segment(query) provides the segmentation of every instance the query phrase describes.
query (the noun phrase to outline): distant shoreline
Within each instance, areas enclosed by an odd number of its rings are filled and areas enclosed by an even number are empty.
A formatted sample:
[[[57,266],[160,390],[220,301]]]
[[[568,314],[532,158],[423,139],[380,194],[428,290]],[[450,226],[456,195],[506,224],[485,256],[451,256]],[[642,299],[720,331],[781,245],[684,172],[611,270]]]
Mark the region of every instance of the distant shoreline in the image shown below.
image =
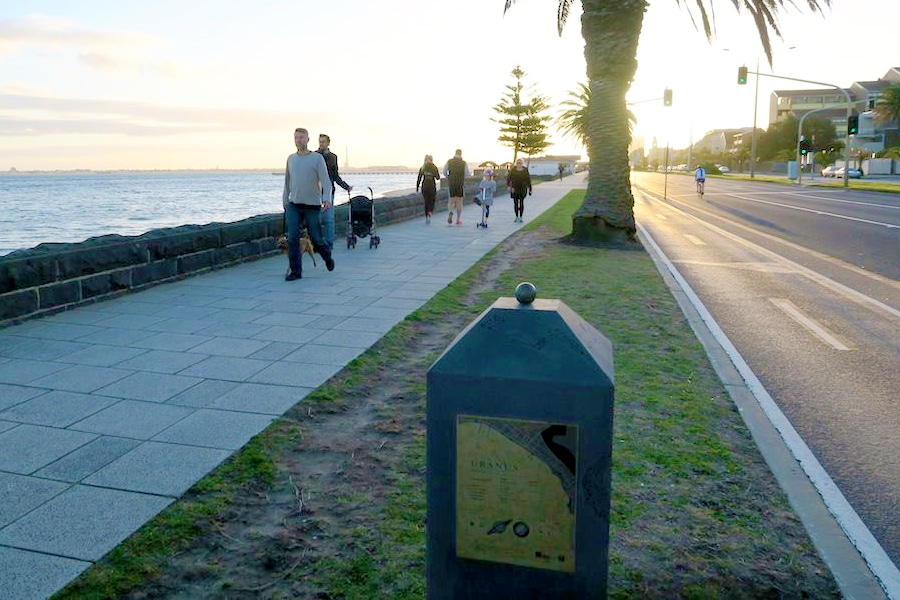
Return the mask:
[[[220,169],[216,168],[210,169],[91,169],[45,170],[28,170],[0,171],[0,176],[6,175],[10,176],[25,175],[49,175],[58,174],[62,175],[85,174],[103,174],[126,173],[142,174],[153,173],[264,173],[284,172],[282,167],[274,168],[248,168]],[[345,173],[382,173],[386,172],[411,173],[417,173],[419,169],[402,166],[374,167],[350,168],[344,168],[339,171]]]

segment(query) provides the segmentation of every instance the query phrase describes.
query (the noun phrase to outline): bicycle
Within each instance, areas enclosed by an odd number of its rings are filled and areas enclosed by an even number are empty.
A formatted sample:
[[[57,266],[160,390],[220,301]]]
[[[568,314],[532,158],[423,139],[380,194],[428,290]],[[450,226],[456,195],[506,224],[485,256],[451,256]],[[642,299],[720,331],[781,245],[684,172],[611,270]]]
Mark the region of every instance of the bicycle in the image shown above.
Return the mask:
[[[704,194],[705,184],[705,180],[698,180],[696,181],[697,191],[698,195],[702,198]]]

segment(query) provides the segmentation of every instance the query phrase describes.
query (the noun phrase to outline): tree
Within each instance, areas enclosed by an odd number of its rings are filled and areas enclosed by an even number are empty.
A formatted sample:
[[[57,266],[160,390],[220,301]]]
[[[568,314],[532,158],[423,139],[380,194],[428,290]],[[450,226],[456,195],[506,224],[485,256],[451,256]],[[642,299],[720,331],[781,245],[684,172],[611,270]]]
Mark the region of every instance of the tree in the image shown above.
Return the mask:
[[[876,122],[880,125],[886,125],[892,123],[896,123],[900,124],[900,82],[883,88],[874,106],[873,111]]]
[[[795,153],[798,141],[797,135],[798,131],[799,119],[790,114],[784,121],[774,124],[759,136],[759,156],[765,159],[777,159],[778,155],[786,151]],[[814,150],[816,149],[834,146],[837,140],[835,128],[833,122],[827,118],[820,115],[812,114],[804,120],[803,134],[807,139],[814,140]]]
[[[532,156],[541,152],[550,144],[547,131],[547,123],[552,117],[543,114],[549,107],[547,98],[535,93],[527,103],[523,99],[524,85],[522,81],[526,73],[517,65],[510,74],[515,78],[515,84],[505,86],[507,90],[500,102],[493,109],[502,117],[493,120],[501,125],[498,140],[513,149],[513,162],[515,162],[519,153]]]
[[[566,109],[556,117],[556,123],[565,136],[571,137],[578,141],[582,146],[587,147],[588,125],[588,115],[591,94],[589,86],[585,83],[579,83],[577,90],[568,91],[568,99],[559,104]],[[631,134],[633,124],[637,121],[634,115],[629,109],[628,114],[629,135]]]
[[[587,191],[584,202],[573,216],[573,235],[578,240],[609,240],[624,237],[632,240],[636,234],[628,157],[630,141],[625,96],[637,69],[636,54],[644,13],[650,3],[646,0],[581,0],[582,10],[581,20],[585,49],[586,68],[591,94],[588,122],[587,150],[590,163]],[[735,8],[747,10],[754,19],[764,51],[771,65],[770,29],[780,37],[776,16],[786,3],[793,5],[792,0],[731,0]],[[707,38],[712,39],[712,0],[694,0]],[[558,0],[557,25],[560,35],[569,16],[574,0]],[[806,0],[812,11],[821,10],[820,4],[830,5],[831,0]],[[517,0],[505,0],[505,13]]]

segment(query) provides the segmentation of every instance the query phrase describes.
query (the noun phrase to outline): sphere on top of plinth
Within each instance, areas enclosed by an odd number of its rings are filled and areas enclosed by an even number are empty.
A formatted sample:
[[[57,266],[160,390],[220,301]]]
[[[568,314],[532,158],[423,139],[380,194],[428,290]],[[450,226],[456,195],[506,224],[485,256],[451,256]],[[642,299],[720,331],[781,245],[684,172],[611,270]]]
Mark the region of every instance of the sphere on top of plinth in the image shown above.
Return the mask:
[[[536,296],[536,287],[531,282],[521,282],[515,289],[515,298],[522,304],[529,304],[533,302]]]

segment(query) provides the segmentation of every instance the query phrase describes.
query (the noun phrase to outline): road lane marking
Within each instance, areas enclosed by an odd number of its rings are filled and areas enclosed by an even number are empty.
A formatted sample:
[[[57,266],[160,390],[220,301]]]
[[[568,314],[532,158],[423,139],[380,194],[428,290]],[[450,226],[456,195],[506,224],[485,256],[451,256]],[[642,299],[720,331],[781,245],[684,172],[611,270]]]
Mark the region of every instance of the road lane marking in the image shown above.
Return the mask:
[[[741,261],[723,262],[677,259],[672,261],[679,264],[707,267],[715,267],[758,272],[772,274],[780,274],[795,273],[794,270],[786,266],[772,262],[752,261]]]
[[[821,200],[837,203],[857,205],[866,207],[877,208],[883,208],[893,210],[900,210],[900,205],[884,204],[869,202],[864,202],[856,200],[849,200],[842,198],[838,198],[831,196],[825,196],[813,194],[806,192],[785,192],[781,191],[775,192],[770,191],[766,192],[741,191],[740,193],[755,195],[788,195],[806,199]]]
[[[699,238],[693,235],[689,234],[684,234],[684,237],[690,241],[692,243],[699,246],[703,246],[707,244]]]
[[[856,222],[884,227],[891,229],[900,227],[900,225],[875,221],[833,213],[817,209],[813,209],[782,203],[759,199],[750,198],[736,194],[728,194],[729,196],[747,201],[770,205],[803,212],[807,212],[822,216],[826,216]]]
[[[846,351],[851,349],[844,344],[833,334],[815,320],[805,315],[791,302],[785,299],[769,298],[770,302],[780,309],[795,321],[821,340],[835,349]]]

